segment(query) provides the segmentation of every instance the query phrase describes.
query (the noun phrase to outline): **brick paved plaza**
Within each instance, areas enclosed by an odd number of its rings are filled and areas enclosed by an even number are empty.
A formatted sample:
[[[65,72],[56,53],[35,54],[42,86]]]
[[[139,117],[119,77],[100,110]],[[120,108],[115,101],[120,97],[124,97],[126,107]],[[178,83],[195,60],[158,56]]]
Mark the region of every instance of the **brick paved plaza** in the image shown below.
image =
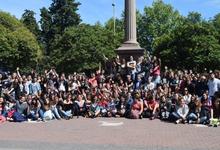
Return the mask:
[[[88,119],[80,118],[66,121],[65,120],[59,121],[54,121],[43,123],[10,123],[8,122],[0,125],[0,149],[48,149],[78,149],[82,150],[87,149],[91,150],[102,149],[108,150],[113,149],[122,149],[127,150],[131,149],[168,150],[184,150],[188,149],[195,150],[220,150],[220,127],[216,128],[191,125],[177,125],[170,123],[165,123],[158,120],[151,121],[147,119],[139,120],[130,120],[122,118],[106,118]]]

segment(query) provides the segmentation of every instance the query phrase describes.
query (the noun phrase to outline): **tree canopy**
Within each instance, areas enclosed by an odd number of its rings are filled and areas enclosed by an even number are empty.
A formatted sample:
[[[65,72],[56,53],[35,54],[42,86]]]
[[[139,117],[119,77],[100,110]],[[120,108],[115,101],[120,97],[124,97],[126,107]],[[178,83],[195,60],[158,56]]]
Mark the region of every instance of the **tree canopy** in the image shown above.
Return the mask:
[[[75,0],[52,0],[52,2],[49,8],[48,9],[44,7],[41,10],[41,18],[40,22],[42,31],[42,42],[44,45],[45,49],[45,53],[48,57],[53,50],[53,46],[55,42],[56,43],[63,34],[66,28],[79,25],[81,21],[80,16],[77,12],[78,11],[78,7],[80,4],[79,2],[75,2]]]
[[[91,26],[92,25],[82,24],[76,27],[71,27],[66,30],[65,31],[62,37],[57,43],[58,44],[54,46],[54,51],[51,56],[51,60],[52,64],[58,68],[59,68],[59,71],[70,71],[68,72],[80,71],[98,68],[99,63],[104,61],[104,59],[103,54],[110,57],[114,56],[114,52],[113,50],[117,47],[118,43],[113,44],[114,37],[113,33],[110,31],[99,25]]]
[[[37,37],[39,37],[40,31],[38,24],[34,16],[35,16],[35,12],[31,10],[28,10],[26,9],[22,16],[21,21],[25,26],[26,27]]]
[[[11,69],[15,69],[17,67],[22,67],[27,69],[33,67],[35,67],[41,57],[41,50],[39,46],[35,36],[17,19],[9,14],[4,12],[0,12],[0,62],[3,67],[7,67]]]

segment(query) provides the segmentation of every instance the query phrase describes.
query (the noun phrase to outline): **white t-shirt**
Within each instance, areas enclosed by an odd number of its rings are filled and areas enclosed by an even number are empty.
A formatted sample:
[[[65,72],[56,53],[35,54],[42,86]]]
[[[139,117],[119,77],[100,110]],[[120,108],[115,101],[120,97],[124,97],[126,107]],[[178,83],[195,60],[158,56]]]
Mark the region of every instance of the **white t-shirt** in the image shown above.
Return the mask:
[[[63,82],[61,82],[59,87],[59,91],[61,91],[65,92],[65,90],[66,90]]]
[[[188,105],[191,101],[191,99],[192,95],[190,94],[186,95],[184,95],[183,98],[186,104]]]
[[[220,80],[216,78],[212,79],[214,80],[209,80],[208,83],[209,93],[209,97],[214,96],[215,92],[217,92],[220,86]]]
[[[131,61],[127,62],[127,66],[129,69],[129,71],[130,69],[132,74],[134,74],[136,71],[136,61],[132,60],[134,61]]]

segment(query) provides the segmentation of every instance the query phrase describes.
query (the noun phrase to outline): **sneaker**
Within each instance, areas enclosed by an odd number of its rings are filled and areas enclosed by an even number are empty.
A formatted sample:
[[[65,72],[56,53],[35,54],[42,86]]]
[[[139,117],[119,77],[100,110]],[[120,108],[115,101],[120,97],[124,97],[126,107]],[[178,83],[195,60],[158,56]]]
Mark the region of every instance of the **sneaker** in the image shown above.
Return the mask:
[[[156,118],[153,116],[149,118],[151,119],[149,120],[154,120]]]
[[[176,121],[175,120],[175,124],[179,124],[180,123],[180,119]]]
[[[142,119],[144,117],[141,115],[139,115],[139,119]]]
[[[191,120],[190,119],[188,123],[191,124],[196,124],[198,122]]]
[[[185,120],[183,120],[183,124],[186,124],[188,122]]]

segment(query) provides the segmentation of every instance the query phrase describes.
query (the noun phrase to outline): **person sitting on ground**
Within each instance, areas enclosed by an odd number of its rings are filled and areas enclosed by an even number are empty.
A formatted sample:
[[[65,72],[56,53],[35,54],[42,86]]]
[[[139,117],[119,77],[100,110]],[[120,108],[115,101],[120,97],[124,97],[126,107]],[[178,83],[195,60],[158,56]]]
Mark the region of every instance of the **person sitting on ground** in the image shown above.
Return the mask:
[[[87,109],[86,104],[86,100],[84,98],[86,97],[79,94],[77,97],[76,101],[75,102],[77,105],[79,109],[79,114],[84,117],[86,115]]]
[[[43,120],[44,119],[43,114],[40,109],[41,107],[41,105],[38,98],[36,96],[32,98],[32,100],[29,105],[28,110],[27,117],[33,121],[39,120],[39,119]]]
[[[14,121],[17,122],[22,122],[27,120],[27,116],[28,104],[26,100],[26,96],[23,94],[20,95],[19,100],[14,99],[9,93],[7,93],[5,94],[9,97],[9,101],[14,102],[15,104],[15,108],[16,112],[13,113],[13,117],[12,115]]]
[[[59,105],[60,105],[59,112],[62,117],[67,120],[72,118],[73,116],[73,102],[74,104],[72,97],[71,93],[70,95],[69,93],[66,98],[64,100],[60,100]]]
[[[153,95],[153,93],[149,92],[150,93],[145,92],[145,101],[144,99],[145,112],[146,116],[144,116],[151,119],[151,120],[155,119],[158,115],[159,111],[159,105],[157,101],[155,99]]]
[[[119,98],[119,101],[116,101],[116,103],[117,115],[119,115],[121,117],[125,117],[126,107],[126,97],[123,95],[122,94]]]
[[[140,93],[135,93],[134,100],[131,107],[131,111],[130,118],[133,119],[142,119],[143,107],[143,100],[141,98]]]
[[[5,103],[3,97],[0,97],[0,123],[2,123],[6,121],[6,117],[5,119],[6,115],[5,108]]]
[[[178,102],[177,111],[172,113],[172,114],[176,119],[175,123],[177,124],[182,123],[186,123],[187,119],[187,114],[188,116],[189,109],[187,104],[185,104],[185,101],[181,95],[178,100]]]
[[[189,107],[189,112],[187,118],[189,124],[195,123],[199,123],[200,114],[201,110],[201,104],[202,106],[200,99],[199,100],[198,96],[192,96],[191,101],[188,105]]]
[[[114,97],[110,96],[110,100],[108,104],[108,117],[116,117],[117,112],[116,105],[116,101],[118,101],[118,98],[116,97],[112,98]]]
[[[172,106],[171,102],[172,101],[167,98],[166,97],[164,94],[162,97],[161,95],[159,106],[159,111],[160,119],[166,121],[169,119],[170,114],[171,110],[171,104]]]
[[[50,98],[45,96],[41,101],[40,99],[41,105],[41,109],[43,113],[43,121],[49,121],[55,118],[55,116],[52,111],[51,108],[51,103],[49,99]]]
[[[54,115],[56,119],[61,120],[61,116],[60,115],[57,106],[58,108],[59,98],[58,94],[52,94],[50,97],[51,110]]]
[[[176,118],[173,114],[177,112],[178,102],[179,96],[180,98],[179,94],[176,93],[174,94],[174,93],[170,95],[172,95],[171,98],[171,105],[169,119],[168,120],[172,122],[175,122],[176,120]]]
[[[206,93],[204,93],[201,99],[201,103],[202,103],[200,115],[199,122],[201,124],[206,124],[206,125],[210,123],[210,121],[212,114],[211,115],[212,111],[212,103],[211,98],[208,98],[208,94]]]
[[[192,95],[190,94],[187,88],[185,88],[184,91],[183,98],[186,104],[188,105],[190,103]]]
[[[100,112],[100,108],[97,102],[98,100],[97,96],[94,96],[91,101],[91,104],[89,109],[89,113],[88,113],[90,118],[94,118],[99,116],[101,111]]]
[[[102,118],[103,117],[108,117],[108,105],[109,103],[107,98],[103,96],[102,96],[99,102],[98,103],[98,104],[100,108]]]

